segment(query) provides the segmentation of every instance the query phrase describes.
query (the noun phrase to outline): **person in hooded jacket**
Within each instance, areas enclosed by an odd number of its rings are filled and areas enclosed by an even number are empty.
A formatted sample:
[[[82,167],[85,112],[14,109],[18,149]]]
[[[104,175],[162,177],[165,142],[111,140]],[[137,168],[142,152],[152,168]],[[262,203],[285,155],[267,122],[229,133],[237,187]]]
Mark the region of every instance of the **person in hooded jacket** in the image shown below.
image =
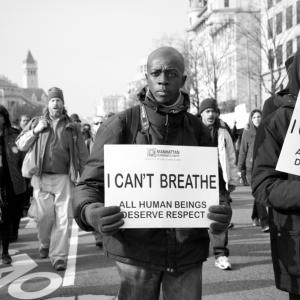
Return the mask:
[[[198,146],[210,146],[209,134],[197,117],[187,112],[189,105],[189,96],[181,90],[187,78],[184,74],[184,58],[177,50],[171,47],[161,47],[152,52],[149,56],[147,62],[147,72],[146,76],[148,87],[140,94],[142,118],[138,117],[139,127],[134,142],[126,140],[126,129],[131,124],[126,125],[126,112],[122,112],[111,117],[103,123],[98,131],[93,149],[76,190],[74,209],[74,215],[80,227],[87,231],[100,231],[103,236],[104,250],[106,254],[116,260],[117,269],[121,278],[121,283],[118,295],[118,300],[158,300],[161,288],[165,299],[180,300],[184,299],[195,300],[201,299],[202,291],[202,264],[208,256],[209,240],[207,229],[203,228],[176,229],[172,228],[142,229],[122,229],[124,215],[120,210],[120,206],[112,206],[104,207],[104,144],[122,144],[126,143]],[[209,226],[214,230],[226,231],[231,215],[230,207],[219,205],[209,207],[210,213],[208,217],[215,221]]]
[[[1,213],[0,236],[2,244],[2,262],[5,264],[9,264],[13,261],[9,253],[9,244],[12,231],[15,227],[17,233],[21,216],[26,189],[26,184],[25,180],[22,176],[21,170],[24,154],[18,150],[15,142],[20,132],[19,130],[12,127],[10,121],[9,114],[7,110],[4,106],[0,105],[0,209]]]
[[[251,111],[249,119],[249,128],[244,130],[242,137],[241,145],[239,153],[238,164],[239,177],[245,175],[248,183],[251,184],[251,178],[253,158],[253,152],[255,139],[257,130],[261,122],[262,113],[259,109],[255,109]],[[268,219],[268,215],[266,207],[254,199],[252,214],[251,219],[252,217],[253,226],[261,226],[263,232],[269,232]]]
[[[275,170],[276,166],[289,125],[299,91],[300,85],[300,51],[298,50],[295,55],[289,70],[289,81],[287,87],[287,91],[282,97],[280,102],[281,106],[264,120],[257,134],[257,140],[255,144],[255,157],[253,166],[252,183],[252,192],[255,197],[269,207],[269,221],[271,241],[271,249],[276,287],[289,293],[289,299],[300,299],[300,258],[299,253],[300,231],[300,177]]]

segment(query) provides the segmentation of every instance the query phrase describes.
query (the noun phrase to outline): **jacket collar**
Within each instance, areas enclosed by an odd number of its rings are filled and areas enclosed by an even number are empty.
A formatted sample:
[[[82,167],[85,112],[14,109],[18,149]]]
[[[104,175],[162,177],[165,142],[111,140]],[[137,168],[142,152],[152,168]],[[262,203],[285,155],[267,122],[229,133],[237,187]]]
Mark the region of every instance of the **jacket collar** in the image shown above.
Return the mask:
[[[190,105],[190,101],[189,96],[187,93],[182,90],[180,90],[180,97],[177,102],[173,105],[169,106],[165,106],[158,103],[150,91],[147,87],[144,87],[137,95],[140,102],[153,110],[157,111],[164,114],[176,114],[187,111]]]

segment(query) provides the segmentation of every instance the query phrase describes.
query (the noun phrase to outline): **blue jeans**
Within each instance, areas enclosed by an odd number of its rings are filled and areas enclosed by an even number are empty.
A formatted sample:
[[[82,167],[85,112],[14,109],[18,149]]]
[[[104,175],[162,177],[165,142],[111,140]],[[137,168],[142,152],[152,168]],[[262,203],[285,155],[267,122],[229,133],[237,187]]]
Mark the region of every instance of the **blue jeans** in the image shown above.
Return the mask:
[[[209,235],[213,250],[213,255],[214,253],[215,258],[217,258],[221,256],[225,256],[227,257],[229,256],[228,241],[228,230],[224,231],[225,232],[215,234],[213,233],[209,230]]]
[[[194,300],[201,300],[202,296],[202,264],[183,272],[173,273],[163,271],[147,269],[147,268],[116,262],[117,269],[121,278],[121,283],[118,295],[118,300],[159,300],[160,290],[162,287],[163,300],[181,300],[185,299]]]

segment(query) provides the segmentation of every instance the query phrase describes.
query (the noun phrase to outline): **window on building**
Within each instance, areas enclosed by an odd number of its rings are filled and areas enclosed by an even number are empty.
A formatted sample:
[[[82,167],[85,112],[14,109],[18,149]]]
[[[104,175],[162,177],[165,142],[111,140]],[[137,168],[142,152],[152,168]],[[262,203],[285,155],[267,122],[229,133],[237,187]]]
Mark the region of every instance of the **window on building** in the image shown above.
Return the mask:
[[[273,69],[274,65],[274,54],[273,49],[270,49],[268,52],[268,59],[269,69]]]
[[[268,9],[272,7],[273,5],[273,0],[268,0]]]
[[[288,29],[292,27],[293,25],[293,7],[291,4],[290,6],[286,8],[286,29]]]
[[[276,17],[276,34],[280,34],[282,31],[282,12],[281,12],[277,14]]]
[[[297,50],[300,50],[300,36],[297,36]]]
[[[300,22],[300,1],[297,1],[297,7],[296,11],[297,15],[297,24],[299,24]]]
[[[290,57],[293,53],[293,40],[289,40],[288,42],[287,40],[286,47],[286,58]]]
[[[229,0],[224,0],[224,7],[229,7]]]
[[[273,18],[270,18],[268,21],[268,39],[271,39],[273,36]]]
[[[277,66],[281,66],[283,62],[283,58],[282,45],[279,45],[276,49],[276,54]]]

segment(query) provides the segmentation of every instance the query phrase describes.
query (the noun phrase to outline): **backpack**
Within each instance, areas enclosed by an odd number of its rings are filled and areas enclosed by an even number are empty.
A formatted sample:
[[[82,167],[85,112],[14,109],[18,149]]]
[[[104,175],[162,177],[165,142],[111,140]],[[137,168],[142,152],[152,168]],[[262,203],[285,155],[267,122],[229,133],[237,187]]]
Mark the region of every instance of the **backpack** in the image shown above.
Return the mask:
[[[140,105],[137,105],[130,108],[125,111],[126,127],[126,139],[125,139],[127,144],[135,144],[135,141],[139,127],[140,121],[140,114],[141,112]]]

